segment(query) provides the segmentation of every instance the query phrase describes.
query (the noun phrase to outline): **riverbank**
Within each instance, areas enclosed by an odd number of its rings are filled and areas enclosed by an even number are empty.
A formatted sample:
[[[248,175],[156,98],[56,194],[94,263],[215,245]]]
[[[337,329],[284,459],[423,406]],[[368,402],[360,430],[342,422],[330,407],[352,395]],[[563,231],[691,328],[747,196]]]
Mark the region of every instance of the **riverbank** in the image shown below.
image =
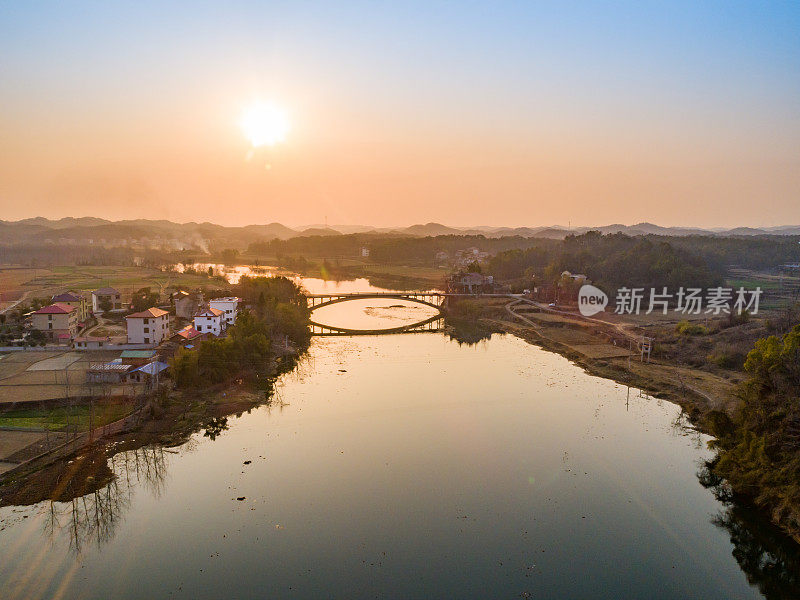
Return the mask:
[[[790,394],[783,396],[783,408],[755,393],[753,386],[744,386],[745,374],[714,373],[694,367],[678,366],[666,359],[644,359],[638,354],[603,356],[609,345],[603,339],[607,334],[602,325],[582,322],[577,318],[544,312],[537,315],[517,315],[506,305],[505,315],[499,315],[496,309],[479,320],[487,326],[500,329],[533,344],[564,356],[588,373],[639,389],[679,405],[696,431],[713,437],[718,456],[705,465],[701,483],[727,502],[734,498],[742,504],[760,510],[766,520],[800,544],[800,534],[798,505],[791,494],[796,479],[787,473],[796,466],[789,448],[772,456],[764,451],[763,442],[752,442],[756,435],[751,424],[744,428],[747,412],[760,411],[772,415],[772,422],[777,423],[775,416],[791,409]],[[771,447],[777,444],[792,445],[791,431],[787,439],[779,436],[780,425],[775,424],[769,431],[772,436]],[[748,439],[759,448],[752,457],[747,448]],[[768,404],[772,409],[760,409],[754,405]],[[745,405],[744,396],[748,392],[750,396]]]
[[[613,380],[621,384],[637,388],[677,404],[686,411],[694,423],[699,424],[703,416],[712,410],[732,411],[736,404],[731,398],[737,383],[694,369],[684,368],[653,361],[641,362],[638,355],[624,356],[589,356],[586,349],[577,350],[575,346],[600,346],[590,333],[553,331],[553,327],[537,327],[504,319],[481,319],[489,325],[521,338],[530,343],[562,355],[591,374]]]
[[[29,505],[48,500],[67,501],[95,491],[107,485],[111,476],[106,464],[115,454],[156,445],[169,448],[184,444],[196,433],[204,430],[204,436],[213,439],[228,427],[227,418],[240,416],[260,406],[270,406],[276,401],[271,391],[259,390],[254,386],[239,380],[191,393],[175,391],[151,398],[139,409],[118,421],[59,440],[43,453],[28,457],[26,461],[0,478],[0,506],[13,505]],[[271,381],[294,366],[294,360],[286,360],[283,365],[277,362],[272,370]]]
[[[735,410],[738,400],[735,395],[736,388],[745,378],[745,373],[719,368],[712,370],[701,369],[691,364],[691,358],[678,361],[672,359],[665,334],[675,325],[651,323],[647,333],[665,341],[662,345],[654,341],[655,350],[648,360],[634,344],[643,329],[641,323],[613,322],[590,319],[564,311],[547,310],[505,299],[481,299],[479,315],[475,317],[489,330],[501,330],[564,356],[591,374],[611,379],[619,383],[637,388],[680,405],[698,426],[704,416],[711,411],[720,411],[730,414]],[[695,354],[708,353],[707,341],[692,350]]]

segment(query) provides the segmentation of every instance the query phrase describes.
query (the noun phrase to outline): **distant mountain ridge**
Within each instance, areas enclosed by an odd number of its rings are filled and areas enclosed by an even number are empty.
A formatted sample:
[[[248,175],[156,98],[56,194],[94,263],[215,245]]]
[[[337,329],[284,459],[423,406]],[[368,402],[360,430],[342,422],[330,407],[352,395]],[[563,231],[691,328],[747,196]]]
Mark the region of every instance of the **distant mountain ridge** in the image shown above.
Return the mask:
[[[489,226],[455,227],[433,222],[405,227],[383,228],[360,225],[312,225],[304,227],[289,227],[276,222],[260,225],[256,224],[239,227],[229,227],[207,222],[174,223],[170,221],[139,219],[114,221],[93,217],[70,217],[54,220],[40,217],[14,221],[0,221],[0,244],[36,243],[121,246],[168,247],[176,249],[198,249],[243,248],[253,242],[302,236],[318,236],[356,234],[394,235],[420,237],[448,235],[483,235],[487,237],[515,236],[559,239],[571,234],[580,234],[593,230],[606,234],[685,236],[694,235],[717,236],[800,235],[800,225],[757,228],[751,227],[740,227],[729,229],[708,229],[688,227],[665,227],[645,222],[632,225],[616,224],[593,227],[582,226],[569,228],[557,225],[546,227],[493,227]]]

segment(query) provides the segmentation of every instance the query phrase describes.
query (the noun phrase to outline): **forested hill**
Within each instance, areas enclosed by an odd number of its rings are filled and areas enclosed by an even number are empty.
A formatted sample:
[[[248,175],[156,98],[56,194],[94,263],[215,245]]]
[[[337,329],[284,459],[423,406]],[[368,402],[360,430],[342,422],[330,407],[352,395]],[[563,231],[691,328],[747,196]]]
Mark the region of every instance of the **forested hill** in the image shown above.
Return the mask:
[[[603,235],[597,231],[575,236],[568,236],[554,245],[536,242],[523,249],[517,249],[499,253],[489,260],[488,271],[500,279],[511,280],[535,275],[542,281],[554,281],[562,271],[585,274],[591,279],[610,289],[617,289],[625,285],[641,287],[708,287],[720,284],[729,268],[773,269],[783,264],[800,262],[800,238],[793,237],[735,238],[714,238],[706,236],[673,237],[661,236],[632,237],[621,234]]]
[[[702,257],[683,249],[674,247],[666,241],[631,237],[620,234],[603,235],[598,232],[591,232],[578,236],[568,236],[554,248],[533,247],[526,249],[499,253],[489,261],[488,271],[503,280],[536,277],[537,281],[556,281],[563,271],[585,274],[604,289],[612,290],[624,287],[660,288],[665,286],[674,289],[688,286],[705,288],[722,284],[724,274],[721,269],[710,267]]]

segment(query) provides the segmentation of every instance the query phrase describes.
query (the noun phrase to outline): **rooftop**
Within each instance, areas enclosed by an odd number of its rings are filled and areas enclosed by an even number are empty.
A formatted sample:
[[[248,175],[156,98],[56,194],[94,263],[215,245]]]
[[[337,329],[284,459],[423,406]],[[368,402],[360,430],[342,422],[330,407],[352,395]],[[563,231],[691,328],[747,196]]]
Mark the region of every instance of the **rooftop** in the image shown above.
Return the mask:
[[[194,339],[196,337],[202,335],[202,332],[197,331],[193,326],[189,325],[176,332],[176,334],[188,340]]]
[[[154,361],[136,369],[134,372],[142,372],[150,375],[154,375],[168,368],[168,364],[158,361]]]
[[[127,319],[134,318],[157,318],[168,314],[168,312],[158,308],[152,307],[146,310],[126,316]]]
[[[56,303],[61,302],[78,302],[84,299],[81,296],[75,293],[71,292],[65,292],[52,297],[52,302]]]
[[[91,363],[88,371],[93,372],[119,372],[123,373],[133,368],[132,365],[127,365],[120,363],[108,362],[110,363]]]
[[[109,287],[104,287],[91,292],[95,295],[115,295],[120,293],[116,289]]]
[[[195,313],[194,317],[218,317],[224,315],[223,311],[213,308],[206,308],[200,310]]]
[[[68,314],[76,310],[76,307],[67,304],[59,303],[55,303],[41,308],[32,314]]]
[[[126,350],[121,353],[120,358],[144,358],[142,359],[150,358],[156,355],[156,350]]]

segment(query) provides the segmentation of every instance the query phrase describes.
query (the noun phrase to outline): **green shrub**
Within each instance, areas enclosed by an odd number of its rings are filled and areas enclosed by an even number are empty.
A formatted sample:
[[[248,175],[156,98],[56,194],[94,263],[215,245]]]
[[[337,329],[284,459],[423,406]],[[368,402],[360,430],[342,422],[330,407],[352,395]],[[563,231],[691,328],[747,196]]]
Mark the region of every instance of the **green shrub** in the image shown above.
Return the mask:
[[[684,320],[676,325],[676,331],[682,335],[707,335],[709,331],[708,327],[700,324],[694,323]]]

